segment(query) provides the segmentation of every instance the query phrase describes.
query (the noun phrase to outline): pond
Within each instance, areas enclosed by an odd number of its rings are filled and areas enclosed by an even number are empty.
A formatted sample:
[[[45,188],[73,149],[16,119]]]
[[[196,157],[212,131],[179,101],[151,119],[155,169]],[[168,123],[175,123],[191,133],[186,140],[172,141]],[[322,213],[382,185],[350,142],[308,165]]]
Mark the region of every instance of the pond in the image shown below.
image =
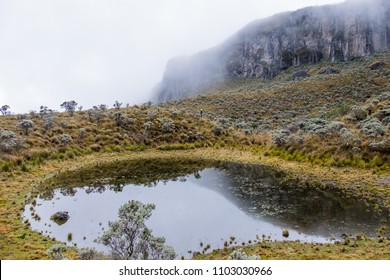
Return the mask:
[[[40,185],[40,192],[33,202],[25,207],[24,217],[29,219],[32,228],[46,235],[79,247],[94,247],[99,250],[107,252],[107,248],[95,241],[108,227],[108,221],[118,220],[118,209],[129,200],[136,200],[145,203],[153,203],[156,207],[151,217],[146,223],[155,236],[162,236],[166,238],[166,244],[172,246],[178,255],[188,258],[195,252],[210,251],[222,247],[253,243],[264,239],[277,240],[300,240],[306,242],[330,242],[344,233],[363,233],[369,236],[375,236],[377,229],[388,215],[385,210],[372,207],[364,201],[346,196],[335,190],[323,190],[297,184],[294,180],[290,180],[282,173],[265,166],[209,161],[162,159],[128,161],[88,167],[77,171],[59,174]],[[49,218],[58,211],[67,211],[70,217],[66,222],[60,225]],[[289,237],[282,236],[284,229],[289,231]]]

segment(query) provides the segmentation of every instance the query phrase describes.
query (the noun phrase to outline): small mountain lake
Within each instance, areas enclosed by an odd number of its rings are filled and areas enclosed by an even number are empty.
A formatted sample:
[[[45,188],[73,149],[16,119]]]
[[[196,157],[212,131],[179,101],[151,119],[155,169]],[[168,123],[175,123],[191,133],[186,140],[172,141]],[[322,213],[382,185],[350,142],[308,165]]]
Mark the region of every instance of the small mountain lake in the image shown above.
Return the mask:
[[[33,229],[70,245],[77,244],[78,247],[94,247],[99,250],[107,252],[108,248],[94,241],[108,228],[108,222],[118,220],[118,208],[130,200],[137,200],[143,203],[153,203],[156,207],[150,219],[146,223],[155,236],[162,236],[166,238],[166,244],[174,248],[179,257],[190,257],[194,251],[202,252],[206,246],[211,245],[207,252],[223,247],[227,242],[230,246],[253,243],[264,239],[279,240],[300,240],[306,242],[330,242],[334,239],[339,239],[342,233],[363,233],[369,236],[376,236],[376,231],[383,223],[388,224],[388,212],[371,206],[363,200],[348,197],[335,190],[322,190],[306,186],[301,186],[280,172],[264,166],[221,162],[171,159],[145,160],[120,162],[88,167],[75,171],[59,174],[45,181],[39,188],[40,192],[33,202],[25,207],[24,217],[29,220]],[[61,226],[49,218],[58,211],[68,211],[70,218]],[[286,229],[290,232],[287,238],[281,233]]]

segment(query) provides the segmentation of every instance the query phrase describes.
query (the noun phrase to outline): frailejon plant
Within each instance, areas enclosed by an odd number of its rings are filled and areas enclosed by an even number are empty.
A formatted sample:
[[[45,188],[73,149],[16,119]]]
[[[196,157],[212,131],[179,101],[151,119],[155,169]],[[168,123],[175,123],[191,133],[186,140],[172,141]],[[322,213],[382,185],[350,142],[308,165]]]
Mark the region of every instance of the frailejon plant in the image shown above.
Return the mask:
[[[22,145],[22,141],[13,131],[5,130],[1,130],[0,133],[0,150],[4,152],[8,152],[13,150],[15,149],[19,149]]]
[[[250,256],[246,255],[246,253],[240,250],[235,250],[229,255],[228,260],[259,260],[261,259],[260,256],[256,255]]]
[[[54,244],[51,248],[46,251],[47,254],[51,259],[56,260],[61,260],[65,259],[63,253],[67,251],[69,247],[63,244]]]
[[[65,109],[66,112],[68,112],[69,116],[73,116],[74,113],[78,104],[78,103],[73,100],[71,101],[67,101],[63,102],[60,106],[61,108]]]
[[[151,212],[155,209],[155,205],[151,204],[144,204],[138,201],[131,200],[119,208],[119,220],[111,222],[109,222],[109,229],[99,238],[99,242],[111,248],[113,259],[146,260],[150,259],[155,260],[159,259],[166,260],[174,259],[176,255],[172,247],[165,246],[165,237],[156,237],[152,235],[152,231],[145,225],[145,221],[151,217]]]
[[[30,120],[24,119],[19,122],[19,126],[22,130],[24,134],[24,135],[28,135],[29,134],[29,130],[32,128],[34,123]]]

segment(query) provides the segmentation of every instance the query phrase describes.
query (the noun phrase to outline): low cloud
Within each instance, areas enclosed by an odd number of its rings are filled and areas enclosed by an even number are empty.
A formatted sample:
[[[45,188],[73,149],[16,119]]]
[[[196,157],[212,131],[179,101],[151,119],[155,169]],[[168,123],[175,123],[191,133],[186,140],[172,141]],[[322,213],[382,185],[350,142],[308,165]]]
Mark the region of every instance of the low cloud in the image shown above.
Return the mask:
[[[26,112],[30,110],[38,110],[41,104],[57,110],[62,102],[68,100],[75,100],[86,108],[103,103],[111,106],[115,100],[132,104],[145,102],[151,98],[150,93],[154,86],[161,80],[167,61],[173,56],[191,54],[213,46],[221,42],[252,20],[268,16],[278,12],[295,9],[310,5],[341,2],[336,0],[312,1],[286,1],[276,0],[266,4],[262,1],[254,0],[208,1],[204,0],[190,1],[169,0],[159,1],[148,0],[144,1],[104,0],[100,1],[86,0],[52,1],[44,0],[1,0],[0,8],[0,104],[9,104],[13,112]]]

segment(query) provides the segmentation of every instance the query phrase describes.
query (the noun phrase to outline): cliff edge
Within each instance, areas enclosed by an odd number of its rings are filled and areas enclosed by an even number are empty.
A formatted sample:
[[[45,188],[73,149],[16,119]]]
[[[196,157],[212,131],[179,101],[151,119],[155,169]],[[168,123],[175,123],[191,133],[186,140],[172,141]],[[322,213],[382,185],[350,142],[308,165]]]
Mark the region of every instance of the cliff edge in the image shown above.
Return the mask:
[[[198,53],[191,56],[176,57],[168,62],[162,81],[156,86],[154,95],[157,102],[164,102],[187,97],[201,93],[229,77],[253,77],[267,79],[271,79],[284,70],[290,67],[316,63],[322,60],[337,61],[348,61],[354,58],[369,55],[388,48],[390,41],[390,0],[377,0],[367,1],[351,0],[340,4],[306,8],[292,12],[278,14],[268,18],[255,21],[249,24],[237,33],[218,46]]]

